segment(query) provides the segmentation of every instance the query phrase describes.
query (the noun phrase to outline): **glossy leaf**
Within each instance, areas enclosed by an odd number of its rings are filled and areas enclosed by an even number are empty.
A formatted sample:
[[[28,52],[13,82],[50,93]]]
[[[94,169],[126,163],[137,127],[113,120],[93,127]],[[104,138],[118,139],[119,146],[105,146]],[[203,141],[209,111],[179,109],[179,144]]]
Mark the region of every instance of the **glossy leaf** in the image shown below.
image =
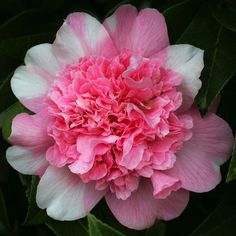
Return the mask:
[[[165,236],[166,230],[166,223],[162,221],[157,221],[154,226],[153,226],[149,229],[146,231],[145,236]]]
[[[32,9],[20,13],[10,19],[0,26],[0,40],[22,36],[27,35],[45,33],[52,32],[58,28],[57,21],[55,24],[52,20],[52,22],[47,22],[50,20],[50,16],[46,15],[39,10],[37,9]]]
[[[233,76],[236,72],[235,62],[236,58],[236,46],[235,48],[236,35],[229,31],[223,28],[223,26],[219,25],[215,20],[209,13],[209,9],[204,5],[178,40],[177,43],[187,43],[196,46],[205,50],[204,59],[204,69],[201,76],[203,83],[202,87],[198,96],[197,101],[202,111],[205,112],[226,84]]]
[[[28,188],[26,193],[28,200],[29,204],[28,205],[28,209],[27,214],[25,219],[24,224],[28,225],[44,223],[47,219],[48,218],[46,212],[39,208],[36,203],[36,197],[35,199],[39,179],[37,176],[33,176],[32,178],[30,187]]]
[[[45,224],[53,231],[55,235],[60,236],[89,236],[87,228],[78,220],[76,221],[70,221],[66,222],[50,220],[50,221]]]
[[[211,10],[213,15],[218,22],[226,28],[235,32],[236,32],[236,11],[228,4],[223,5],[218,4],[220,5],[215,5],[211,6]]]
[[[175,43],[175,42],[183,32],[190,22],[196,10],[196,8],[190,0],[186,0],[181,2],[174,5],[172,5],[163,11],[162,13],[165,17],[165,18],[168,28],[169,37],[171,41],[171,43]]]
[[[93,215],[92,214],[88,214],[87,219],[88,217],[89,231],[89,236],[120,236],[124,236],[123,234],[118,231],[114,229],[110,226],[104,223],[98,219]]]
[[[6,109],[16,101],[16,99],[13,94],[10,87],[10,80],[12,76],[12,74],[11,73],[0,85],[0,113],[4,110]],[[0,47],[1,49],[1,45]],[[1,124],[0,126],[1,128]]]
[[[235,141],[233,151],[231,160],[228,173],[227,176],[226,182],[228,182],[228,183],[234,180],[236,180],[236,138]]]
[[[3,121],[2,132],[3,137],[7,142],[9,137],[11,133],[11,128],[12,120],[16,115],[20,113],[28,111],[18,102],[17,102],[14,104],[5,111],[4,112],[0,114],[0,119],[1,121],[1,116],[5,117],[5,120]]]
[[[206,219],[190,236],[224,236],[222,235],[229,236],[235,236],[236,234],[236,229],[235,225],[236,217],[236,192],[234,189],[231,194],[228,193],[222,201],[215,209]]]

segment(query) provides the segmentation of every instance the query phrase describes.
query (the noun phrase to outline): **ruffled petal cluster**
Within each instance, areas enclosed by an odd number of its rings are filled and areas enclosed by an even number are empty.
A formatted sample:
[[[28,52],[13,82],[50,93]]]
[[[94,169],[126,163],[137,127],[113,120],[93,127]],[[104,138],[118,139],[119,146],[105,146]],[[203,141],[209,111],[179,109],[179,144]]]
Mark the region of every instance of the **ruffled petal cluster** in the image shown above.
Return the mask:
[[[111,211],[121,224],[134,229],[143,229],[152,225],[156,219],[170,220],[180,215],[187,205],[190,191],[197,192],[205,192],[214,188],[220,181],[221,176],[219,166],[229,158],[233,140],[231,129],[221,118],[210,112],[203,119],[193,103],[195,97],[201,86],[200,76],[203,65],[203,50],[186,44],[170,46],[164,17],[156,10],[148,8],[137,12],[136,8],[130,5],[123,5],[102,23],[86,13],[74,13],[69,15],[57,33],[55,41],[51,44],[41,44],[30,49],[25,56],[25,65],[18,68],[15,72],[11,82],[13,92],[23,105],[34,113],[33,115],[23,113],[16,116],[12,124],[12,132],[9,139],[14,145],[7,150],[7,161],[20,173],[40,176],[36,199],[38,206],[47,210],[48,215],[59,220],[72,220],[84,217],[104,196]]]

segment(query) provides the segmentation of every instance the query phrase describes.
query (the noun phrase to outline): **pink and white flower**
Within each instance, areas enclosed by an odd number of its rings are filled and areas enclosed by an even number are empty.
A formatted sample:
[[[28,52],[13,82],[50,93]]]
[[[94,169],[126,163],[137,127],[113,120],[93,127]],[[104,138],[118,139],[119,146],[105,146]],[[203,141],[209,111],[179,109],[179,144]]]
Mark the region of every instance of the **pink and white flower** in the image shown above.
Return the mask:
[[[57,220],[72,220],[84,217],[104,196],[111,211],[121,224],[134,229],[144,229],[153,224],[156,219],[170,220],[180,215],[188,203],[189,191],[198,192],[210,191],[221,181],[220,167],[229,157],[233,140],[231,129],[224,120],[210,111],[203,119],[192,103],[202,84],[199,78],[203,65],[203,50],[186,44],[170,46],[164,17],[155,9],[144,9],[139,12],[132,5],[123,5],[102,23],[86,13],[74,13],[69,15],[60,29],[53,44],[42,44],[29,49],[25,57],[25,64],[16,70],[11,81],[12,90],[24,106],[36,114],[32,115],[24,113],[18,115],[13,119],[10,141],[14,145],[7,150],[7,159],[11,166],[23,174],[36,175],[40,176],[36,199],[39,207],[47,210],[48,215]]]

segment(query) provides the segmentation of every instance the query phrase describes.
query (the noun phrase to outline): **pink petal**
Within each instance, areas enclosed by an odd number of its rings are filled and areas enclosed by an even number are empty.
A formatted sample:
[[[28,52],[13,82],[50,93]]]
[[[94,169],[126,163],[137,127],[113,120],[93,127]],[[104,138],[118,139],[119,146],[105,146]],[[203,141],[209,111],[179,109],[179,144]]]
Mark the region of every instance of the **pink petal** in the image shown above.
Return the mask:
[[[47,135],[45,123],[45,116],[37,115],[30,115],[25,113],[21,113],[14,118],[12,124],[12,131],[9,140],[16,145],[8,149],[6,157],[11,166],[20,172],[24,174],[32,174],[41,175],[45,170],[48,165],[48,163],[45,156],[47,148],[52,144],[51,138]]]
[[[120,51],[125,48],[130,49],[141,54],[142,55],[147,57],[159,51],[169,45],[169,42],[166,24],[163,15],[158,12],[157,10],[148,8],[141,10],[137,17],[137,10],[133,6],[127,5],[123,5],[115,11],[115,13],[104,21],[104,24],[112,39],[115,42],[116,46]]]
[[[157,217],[158,219],[167,220],[171,220],[177,217],[183,212],[187,205],[189,200],[189,192],[185,190],[181,189],[179,190],[171,193],[171,195],[164,199],[158,199],[157,207],[158,209]]]
[[[51,83],[49,79],[47,77],[43,77],[35,72],[32,68],[25,66],[21,66],[16,69],[14,74],[11,80],[11,87],[15,96],[19,99],[21,103],[29,109],[34,112],[37,112],[41,110],[43,104],[49,87]]]
[[[140,182],[138,190],[132,193],[131,197],[126,200],[117,199],[115,195],[116,194],[108,193],[105,198],[108,205],[114,215],[120,223],[130,228],[134,229],[139,230],[147,228],[153,224],[156,219],[171,219],[180,215],[186,206],[188,201],[188,191],[180,190],[171,194],[168,198],[164,199],[155,199],[152,194],[153,190],[151,185],[148,181],[144,180]]]
[[[176,191],[181,187],[181,183],[178,179],[167,175],[159,171],[155,171],[152,176],[151,178],[153,187],[154,189],[153,195],[158,199],[164,199],[172,193],[172,191]]]
[[[6,156],[8,162],[12,167],[18,171],[23,174],[30,175],[42,175],[48,166],[48,163],[45,157],[45,151],[39,152],[41,151],[37,150],[37,153],[35,153],[29,149],[19,146],[12,146],[7,149]]]
[[[193,108],[190,114],[193,116],[193,135],[191,139],[185,143],[183,147],[176,155],[177,156],[175,166],[171,169],[166,171],[168,174],[181,180],[182,184],[182,187],[188,190],[196,192],[207,192],[214,188],[221,180],[220,170],[219,166],[225,162],[230,156],[233,143],[233,137],[231,129],[225,121],[216,115],[212,113],[207,114],[203,119],[197,110]]]
[[[170,69],[179,74],[182,78],[182,82],[180,86],[178,86],[178,90],[182,92],[183,98],[183,102],[181,107],[179,110],[183,112],[190,108],[193,103],[194,99],[198,92],[201,86],[201,82],[199,78],[202,70],[204,66],[203,59],[203,50],[187,44],[180,45],[173,45],[152,56],[152,59],[159,61],[162,61],[167,69]],[[166,60],[161,59],[164,57]]]
[[[95,184],[91,182],[87,184],[84,184],[77,175],[73,174],[66,168],[57,168],[49,166],[45,173],[42,177],[39,183],[36,196],[36,201],[39,207],[43,209],[47,209],[47,214],[51,217],[58,220],[73,220],[81,218],[85,216],[100,200],[104,196],[105,192],[101,191],[95,190]]]
[[[140,145],[132,147],[132,149],[128,152],[129,153],[120,157],[122,158],[117,158],[116,160],[119,165],[126,167],[126,168],[131,170],[135,169],[142,160],[143,159],[144,149],[144,145],[140,144]]]
[[[130,5],[123,5],[117,9],[114,13],[114,14],[107,18],[105,20],[103,24],[110,35],[117,48],[117,49],[121,50],[123,48],[128,48],[128,44],[129,46],[131,44],[130,39],[130,34],[133,27],[133,25],[138,14],[137,10],[134,6]]]
[[[78,173],[83,174],[90,170],[92,167],[94,163],[94,159],[95,155],[105,154],[103,152],[104,147],[103,146],[99,146],[99,144],[105,144],[110,145],[108,144],[113,143],[117,140],[117,136],[113,135],[111,135],[107,137],[98,136],[94,136],[80,135],[77,139],[77,151],[79,152],[80,156],[76,161],[69,166],[70,170],[74,173]],[[96,149],[94,148],[99,147]]]
[[[42,148],[46,149],[47,148],[52,144],[52,139],[47,134],[47,128],[46,124],[48,123],[46,116],[41,113],[39,114],[34,115],[30,115],[26,113],[22,113],[18,115],[13,119],[12,123],[12,127],[11,134],[9,138],[9,141],[17,145],[18,145],[31,148],[36,149],[36,150]]]

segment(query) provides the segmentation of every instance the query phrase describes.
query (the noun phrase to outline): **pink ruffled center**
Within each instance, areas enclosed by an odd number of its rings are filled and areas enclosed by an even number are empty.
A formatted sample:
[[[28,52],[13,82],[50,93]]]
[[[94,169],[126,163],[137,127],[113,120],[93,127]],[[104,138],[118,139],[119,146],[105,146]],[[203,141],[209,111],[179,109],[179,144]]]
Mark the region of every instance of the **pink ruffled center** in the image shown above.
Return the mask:
[[[154,172],[172,168],[176,159],[175,154],[181,147],[185,141],[191,137],[192,119],[189,115],[179,115],[176,110],[182,105],[182,94],[175,89],[181,82],[181,77],[172,71],[164,68],[156,62],[139,56],[131,55],[128,50],[112,59],[96,56],[88,56],[81,58],[78,62],[66,66],[58,75],[48,94],[47,107],[53,122],[48,125],[48,134],[55,140],[55,144],[48,149],[46,156],[51,165],[58,167],[67,165],[72,172],[78,174],[84,182],[96,181],[96,188],[100,190],[109,188],[119,199],[126,199],[138,188],[140,177],[151,178]],[[152,180],[158,181],[157,177]]]

